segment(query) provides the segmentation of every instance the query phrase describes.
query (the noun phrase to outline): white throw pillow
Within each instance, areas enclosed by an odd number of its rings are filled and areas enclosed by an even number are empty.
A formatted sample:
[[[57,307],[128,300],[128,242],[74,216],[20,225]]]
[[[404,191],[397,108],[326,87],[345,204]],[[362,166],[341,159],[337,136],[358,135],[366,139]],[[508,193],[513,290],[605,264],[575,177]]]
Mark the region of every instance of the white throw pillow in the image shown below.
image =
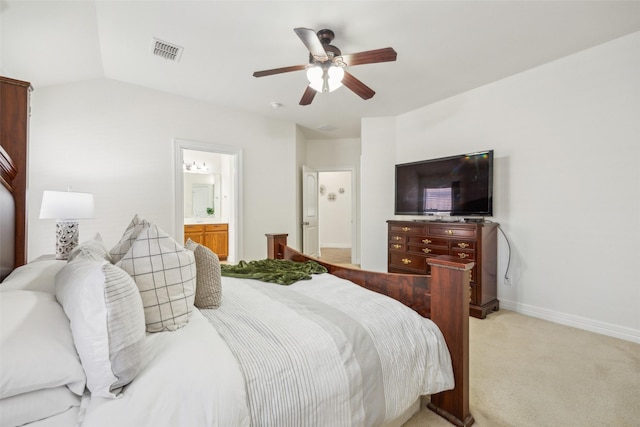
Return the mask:
[[[78,256],[82,256],[98,260],[106,259],[107,261],[111,262],[111,257],[108,250],[105,246],[101,234],[97,233],[92,239],[80,243],[69,255],[68,260],[70,262]]]
[[[79,257],[65,266],[56,277],[56,295],[70,320],[74,342],[87,378],[87,387],[91,392],[93,397],[116,397],[121,388],[133,380],[140,370],[145,334],[144,314],[141,300],[136,284],[126,272],[104,260],[100,261]]]
[[[165,330],[173,331],[185,326],[193,309],[196,281],[196,268],[194,254],[177,243],[167,234],[154,224],[139,233],[138,237],[124,257],[116,264],[131,275],[138,286],[144,307],[147,332],[157,332]]]
[[[0,291],[0,399],[44,388],[66,386],[77,395],[82,395],[85,387],[85,375],[74,345],[68,318],[52,294],[41,292],[21,290]]]
[[[128,252],[132,244],[137,238],[142,231],[150,226],[149,222],[138,214],[135,214],[120,240],[109,252],[111,258],[111,262],[115,264],[121,260],[124,255]]]

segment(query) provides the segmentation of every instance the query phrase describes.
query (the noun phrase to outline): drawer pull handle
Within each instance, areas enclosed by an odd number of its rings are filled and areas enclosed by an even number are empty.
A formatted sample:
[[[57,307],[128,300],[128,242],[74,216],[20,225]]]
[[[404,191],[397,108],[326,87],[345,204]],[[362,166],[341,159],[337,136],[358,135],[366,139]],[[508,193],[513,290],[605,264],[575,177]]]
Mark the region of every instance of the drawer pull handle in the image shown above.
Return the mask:
[[[423,238],[422,243],[426,244],[430,244],[432,241],[428,239],[424,239]]]
[[[424,248],[421,250],[425,253],[430,253],[431,251],[432,250],[428,248]]]
[[[469,255],[465,253],[458,253],[458,256],[463,259],[465,259],[465,258],[469,257]]]
[[[397,241],[402,240],[402,237],[398,236],[393,236],[393,239]]]
[[[455,231],[449,229],[448,231],[447,229],[445,233],[448,235],[454,235],[455,233]]]
[[[398,244],[394,244],[393,247],[394,249],[398,249],[402,247],[402,245]]]
[[[406,258],[403,258],[401,261],[406,265],[411,263],[411,260]]]
[[[468,243],[460,242],[462,243],[458,243],[458,245],[459,247],[464,249],[465,248],[469,247],[470,245]]]
[[[412,229],[408,227],[404,227],[403,226],[402,231],[407,232],[411,230]]]

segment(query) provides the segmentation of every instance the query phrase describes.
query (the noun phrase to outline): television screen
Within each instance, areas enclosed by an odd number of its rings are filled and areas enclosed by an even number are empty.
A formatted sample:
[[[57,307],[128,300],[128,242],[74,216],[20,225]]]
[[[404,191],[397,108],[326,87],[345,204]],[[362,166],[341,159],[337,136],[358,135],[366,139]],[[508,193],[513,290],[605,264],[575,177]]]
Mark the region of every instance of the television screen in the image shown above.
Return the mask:
[[[396,165],[395,200],[395,215],[434,215],[449,214],[455,216],[492,216],[493,150],[449,157]]]

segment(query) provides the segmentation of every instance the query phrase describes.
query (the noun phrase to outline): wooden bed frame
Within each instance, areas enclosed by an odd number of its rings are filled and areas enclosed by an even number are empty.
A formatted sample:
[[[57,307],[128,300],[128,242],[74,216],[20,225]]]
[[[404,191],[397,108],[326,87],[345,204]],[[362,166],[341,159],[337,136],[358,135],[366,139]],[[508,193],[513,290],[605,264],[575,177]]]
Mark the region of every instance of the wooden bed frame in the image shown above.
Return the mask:
[[[432,395],[428,407],[456,426],[470,426],[475,421],[469,411],[469,291],[470,271],[474,263],[447,256],[440,256],[430,260],[432,276],[425,276],[378,273],[346,268],[316,260],[326,267],[330,273],[349,280],[364,287],[389,296],[410,307],[423,316],[431,318],[440,328],[448,345],[452,360],[456,387],[452,390]],[[26,207],[27,144],[26,135],[18,132],[18,137],[6,138],[7,134],[2,135],[0,150],[0,198],[2,204],[0,211],[0,256],[1,260],[0,281],[13,269],[26,263],[27,212]],[[287,259],[302,261],[310,258],[286,246],[287,234],[268,234],[268,257],[275,259]],[[1,83],[29,91],[30,84],[3,78]],[[7,100],[5,91],[0,91],[2,106]],[[3,130],[12,118],[2,117]]]
[[[440,328],[447,343],[451,356],[455,382],[455,389],[432,395],[429,408],[456,426],[471,426],[475,421],[469,410],[469,318],[470,272],[475,262],[462,260],[458,257],[442,256],[431,258],[428,262],[431,266],[431,276],[411,275],[373,272],[349,268],[325,262],[305,255],[287,246],[287,234],[267,234],[267,242],[268,258],[292,260],[301,262],[311,259],[325,266],[331,274],[351,281],[363,287],[388,296],[397,300],[413,309],[421,315],[430,318]]]

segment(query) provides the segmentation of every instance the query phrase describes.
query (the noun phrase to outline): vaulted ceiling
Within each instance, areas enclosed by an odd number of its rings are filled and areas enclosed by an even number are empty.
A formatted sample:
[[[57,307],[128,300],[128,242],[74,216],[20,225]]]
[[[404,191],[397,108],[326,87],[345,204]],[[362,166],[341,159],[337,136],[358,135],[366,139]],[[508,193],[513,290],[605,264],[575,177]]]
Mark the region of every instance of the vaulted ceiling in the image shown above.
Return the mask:
[[[5,76],[32,82],[34,89],[84,80],[106,78],[180,95],[239,110],[298,123],[309,138],[334,138],[359,137],[361,117],[394,116],[640,30],[640,1],[311,1],[103,0],[58,1],[2,0],[0,4],[0,69]],[[304,70],[255,79],[253,71],[308,63],[308,51],[293,31],[297,26],[318,29],[329,28],[335,32],[334,44],[346,54],[393,46],[398,61],[349,67],[348,71],[377,92],[366,102],[344,87],[327,94],[318,94],[310,106],[297,105],[307,85]],[[153,38],[183,47],[182,55],[177,63],[152,55]]]

